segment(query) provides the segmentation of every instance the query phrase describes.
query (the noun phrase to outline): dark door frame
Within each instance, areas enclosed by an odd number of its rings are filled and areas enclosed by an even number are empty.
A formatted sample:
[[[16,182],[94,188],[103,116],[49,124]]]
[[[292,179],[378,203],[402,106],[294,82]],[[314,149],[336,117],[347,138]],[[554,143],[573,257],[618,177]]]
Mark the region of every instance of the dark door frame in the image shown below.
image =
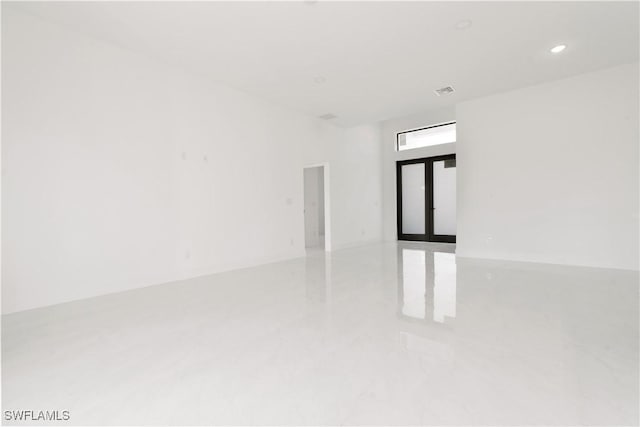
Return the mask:
[[[456,243],[456,235],[442,235],[434,234],[434,226],[433,185],[433,163],[436,161],[451,160],[455,160],[456,154],[450,154],[425,158],[413,159],[396,162],[396,181],[397,215],[397,230],[398,240],[421,241]],[[406,234],[402,233],[402,174],[401,169],[403,165],[414,164],[421,163],[425,165],[425,234]]]

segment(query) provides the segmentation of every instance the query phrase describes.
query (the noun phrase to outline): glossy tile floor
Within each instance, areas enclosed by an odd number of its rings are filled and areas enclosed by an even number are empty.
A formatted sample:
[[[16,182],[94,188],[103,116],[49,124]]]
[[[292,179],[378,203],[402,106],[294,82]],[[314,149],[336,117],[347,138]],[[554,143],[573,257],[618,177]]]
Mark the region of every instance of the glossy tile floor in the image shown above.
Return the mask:
[[[450,246],[389,243],[333,252],[329,257],[317,252],[305,258],[3,316],[3,409],[65,409],[71,412],[70,424],[308,424],[569,425],[638,425],[638,274],[632,272],[455,259]]]

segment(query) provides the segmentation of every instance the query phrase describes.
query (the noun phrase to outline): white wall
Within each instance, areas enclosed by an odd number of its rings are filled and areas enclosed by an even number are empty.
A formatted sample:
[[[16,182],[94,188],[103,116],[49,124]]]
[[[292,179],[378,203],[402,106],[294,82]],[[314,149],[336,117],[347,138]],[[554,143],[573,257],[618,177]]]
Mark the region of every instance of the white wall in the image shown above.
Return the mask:
[[[2,26],[2,145],[2,228],[2,306],[5,313],[304,255],[303,193],[303,165],[325,162],[330,165],[332,235],[335,247],[352,245],[381,238],[379,126],[365,126],[346,130],[276,106],[132,53],[3,7]]]
[[[409,130],[422,128],[437,124],[456,120],[455,108],[440,108],[442,109],[431,110],[408,116],[388,120],[381,123],[382,133],[382,143],[383,163],[382,167],[383,179],[383,240],[392,241],[397,240],[396,191],[396,162],[409,159],[430,157],[447,154],[452,154],[456,152],[456,147],[455,143],[402,151],[395,151],[397,133]]]
[[[380,241],[382,237],[382,209],[381,204],[382,192],[380,126],[374,123],[373,125],[364,125],[346,129],[344,136],[344,143],[332,144],[330,151],[330,158],[342,160],[332,163],[329,171],[332,184],[330,192],[332,235],[332,250],[355,246],[363,243]],[[340,214],[336,215],[335,210],[340,208]]]
[[[458,124],[457,152],[458,180],[458,236],[457,255],[465,257],[491,258],[638,270],[639,261],[638,236],[639,150],[638,64],[631,64],[463,103],[458,106],[456,113]]]

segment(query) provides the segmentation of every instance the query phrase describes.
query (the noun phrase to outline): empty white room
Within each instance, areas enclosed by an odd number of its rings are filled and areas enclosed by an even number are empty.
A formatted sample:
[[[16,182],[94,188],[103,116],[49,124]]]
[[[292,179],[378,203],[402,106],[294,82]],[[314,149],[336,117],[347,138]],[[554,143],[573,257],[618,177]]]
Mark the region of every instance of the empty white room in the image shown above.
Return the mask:
[[[2,425],[298,425],[639,426],[640,173],[640,3],[636,1],[571,2],[357,1],[302,0],[287,1],[1,1],[1,174]]]

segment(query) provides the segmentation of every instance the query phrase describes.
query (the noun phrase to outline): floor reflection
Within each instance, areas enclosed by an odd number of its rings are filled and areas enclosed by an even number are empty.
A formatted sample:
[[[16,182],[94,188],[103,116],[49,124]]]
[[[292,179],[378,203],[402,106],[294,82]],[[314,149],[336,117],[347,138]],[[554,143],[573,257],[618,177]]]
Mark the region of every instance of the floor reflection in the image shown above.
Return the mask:
[[[433,254],[434,269],[433,298],[433,320],[441,323],[445,323],[445,317],[452,318],[456,318],[456,269],[455,254],[451,253],[435,252]]]
[[[454,258],[452,245],[411,242],[391,242],[352,248],[248,268],[2,316],[2,403],[4,409],[59,407],[72,411],[71,425],[509,425],[639,425],[639,272]]]
[[[403,249],[402,252],[402,306],[401,311],[403,315],[414,318],[425,319],[426,315],[426,307],[427,301],[425,289],[427,275],[426,268],[426,252],[422,250]]]
[[[315,251],[307,254],[304,265],[305,271],[305,293],[307,301],[326,302],[330,301],[331,295],[331,258],[325,251]]]
[[[399,247],[399,255],[401,259],[399,263],[401,272],[399,283],[400,298],[399,299],[401,315],[412,319],[429,320],[440,323],[444,323],[449,319],[456,318],[456,265],[454,253],[435,251],[422,248],[415,248]]]

